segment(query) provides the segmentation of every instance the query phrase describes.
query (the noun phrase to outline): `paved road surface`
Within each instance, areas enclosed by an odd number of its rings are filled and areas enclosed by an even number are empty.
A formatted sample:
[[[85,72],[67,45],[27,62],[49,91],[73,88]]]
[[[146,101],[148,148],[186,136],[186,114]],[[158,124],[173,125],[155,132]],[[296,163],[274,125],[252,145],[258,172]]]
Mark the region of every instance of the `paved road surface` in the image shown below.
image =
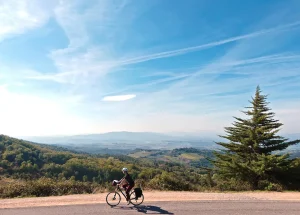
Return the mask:
[[[300,202],[262,201],[195,201],[193,202],[158,202],[144,203],[143,205],[136,207],[122,203],[119,206],[112,208],[105,204],[76,205],[68,206],[37,207],[31,208],[7,209],[0,209],[0,214],[3,215],[105,215],[107,214],[112,215],[116,214],[120,215],[135,214],[184,214],[223,215],[273,215],[300,215]]]

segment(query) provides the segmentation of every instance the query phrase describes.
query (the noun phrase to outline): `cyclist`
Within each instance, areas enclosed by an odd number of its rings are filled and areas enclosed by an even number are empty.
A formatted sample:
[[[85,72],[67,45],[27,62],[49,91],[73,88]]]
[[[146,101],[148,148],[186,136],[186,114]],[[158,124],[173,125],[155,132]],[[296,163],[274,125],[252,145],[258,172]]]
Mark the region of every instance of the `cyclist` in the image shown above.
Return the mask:
[[[120,184],[123,183],[123,186],[121,186],[125,189],[126,193],[126,201],[127,199],[128,203],[130,198],[129,193],[131,190],[135,185],[135,183],[131,176],[129,175],[128,170],[128,169],[124,167],[122,170],[122,171],[125,175],[119,182]]]

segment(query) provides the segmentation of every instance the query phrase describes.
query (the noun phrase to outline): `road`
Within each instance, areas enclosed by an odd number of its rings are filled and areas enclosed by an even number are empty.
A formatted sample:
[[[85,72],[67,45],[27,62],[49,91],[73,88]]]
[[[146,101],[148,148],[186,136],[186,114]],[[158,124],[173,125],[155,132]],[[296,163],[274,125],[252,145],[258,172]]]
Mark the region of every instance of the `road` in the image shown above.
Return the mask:
[[[136,207],[122,203],[119,206],[112,208],[105,204],[72,205],[66,206],[37,207],[27,208],[0,209],[0,214],[3,215],[104,215],[108,214],[111,215],[120,214],[124,215],[131,214],[183,214],[224,215],[268,215],[300,215],[300,202],[268,201],[246,200],[248,201],[200,201],[178,202],[155,202],[143,203],[143,205]]]

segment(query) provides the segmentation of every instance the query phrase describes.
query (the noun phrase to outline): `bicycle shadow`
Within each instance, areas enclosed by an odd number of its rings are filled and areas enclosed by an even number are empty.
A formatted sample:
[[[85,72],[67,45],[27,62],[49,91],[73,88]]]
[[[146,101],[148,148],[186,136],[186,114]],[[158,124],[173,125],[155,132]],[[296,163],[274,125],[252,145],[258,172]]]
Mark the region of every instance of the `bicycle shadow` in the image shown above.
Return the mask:
[[[148,214],[174,214],[174,213],[168,211],[161,208],[157,206],[150,205],[148,206],[137,206],[135,207],[137,211],[138,212]],[[155,212],[157,213],[152,213]]]
[[[172,215],[175,213],[170,212],[159,207],[157,206],[150,205],[146,206],[141,206],[125,207],[112,207],[116,209],[120,208],[118,209],[129,210],[136,210],[138,212],[146,214],[167,214]]]

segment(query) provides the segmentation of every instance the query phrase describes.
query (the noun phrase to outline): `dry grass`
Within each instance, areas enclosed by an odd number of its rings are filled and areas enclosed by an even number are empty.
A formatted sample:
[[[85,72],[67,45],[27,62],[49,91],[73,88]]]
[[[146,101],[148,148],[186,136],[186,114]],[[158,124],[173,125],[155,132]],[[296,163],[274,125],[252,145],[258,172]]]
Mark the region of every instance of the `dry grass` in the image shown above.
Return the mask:
[[[16,181],[16,180],[8,178],[1,177],[0,180],[0,186],[5,186],[9,184],[10,183],[12,183]]]
[[[131,154],[127,155],[134,158],[139,158],[146,157],[152,154],[152,152],[146,151],[141,151],[139,152],[138,152]]]
[[[194,161],[199,160],[204,158],[204,157],[196,153],[184,153],[180,155],[179,158],[187,159],[190,160]]]

